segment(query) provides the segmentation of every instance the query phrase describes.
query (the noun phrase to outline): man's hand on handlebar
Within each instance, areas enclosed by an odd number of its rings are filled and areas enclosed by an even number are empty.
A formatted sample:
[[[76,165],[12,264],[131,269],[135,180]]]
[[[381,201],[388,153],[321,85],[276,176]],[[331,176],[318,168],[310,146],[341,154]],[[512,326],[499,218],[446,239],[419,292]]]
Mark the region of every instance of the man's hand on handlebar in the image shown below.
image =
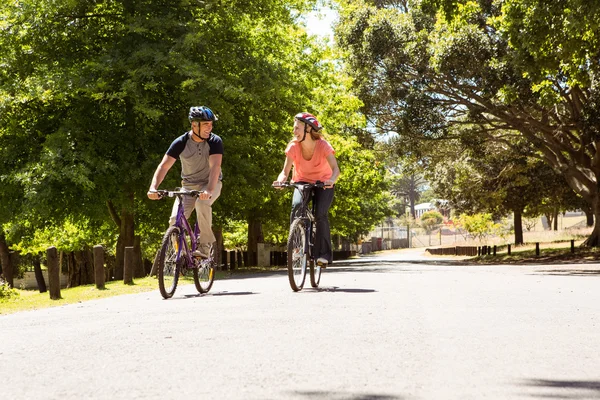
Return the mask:
[[[158,200],[162,198],[162,195],[156,190],[152,190],[152,189],[147,192],[147,194],[148,198],[152,200]]]
[[[208,200],[212,198],[212,192],[206,190],[201,192],[200,193],[198,197],[201,200]]]

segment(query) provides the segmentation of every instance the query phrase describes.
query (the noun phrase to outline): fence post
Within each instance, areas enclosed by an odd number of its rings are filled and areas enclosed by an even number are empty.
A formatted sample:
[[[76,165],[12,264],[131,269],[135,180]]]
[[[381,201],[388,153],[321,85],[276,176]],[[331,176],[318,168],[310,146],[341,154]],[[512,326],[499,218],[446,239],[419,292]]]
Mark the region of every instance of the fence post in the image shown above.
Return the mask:
[[[573,238],[570,242],[571,242],[571,253],[574,253],[575,251],[574,242]]]
[[[135,262],[134,247],[132,246],[126,246],[125,249],[124,255],[123,278],[123,284],[133,284],[133,271]]]
[[[230,268],[231,270],[235,270],[236,266],[236,252],[237,251],[234,250],[230,251]]]
[[[93,249],[94,271],[95,283],[97,289],[104,289],[105,287],[104,259],[104,251],[103,246],[99,245],[95,245]]]
[[[50,300],[57,300],[61,299],[60,288],[60,268],[58,264],[58,256],[56,247],[53,246],[47,249],[47,258],[48,270],[49,288]]]
[[[237,266],[238,268],[242,268],[242,253],[241,251],[237,251]]]
[[[497,248],[497,247],[495,244],[493,247],[493,255],[496,256]]]
[[[507,247],[508,255],[511,255],[511,244],[508,244]]]
[[[536,256],[539,256],[540,254],[540,249],[539,242],[536,242]]]

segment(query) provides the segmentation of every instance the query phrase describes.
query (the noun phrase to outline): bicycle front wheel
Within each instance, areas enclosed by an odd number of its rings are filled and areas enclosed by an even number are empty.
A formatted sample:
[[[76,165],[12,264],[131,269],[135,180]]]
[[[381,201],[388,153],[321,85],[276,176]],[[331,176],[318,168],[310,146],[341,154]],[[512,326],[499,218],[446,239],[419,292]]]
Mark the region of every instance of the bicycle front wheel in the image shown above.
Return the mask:
[[[164,299],[172,298],[177,286],[181,265],[177,263],[177,256],[181,233],[178,227],[172,225],[166,232],[163,238],[162,244],[159,256],[158,269],[159,290]]]
[[[209,258],[198,261],[198,266],[193,271],[194,282],[197,289],[199,293],[207,293],[211,288],[214,281],[216,260],[215,256],[216,250],[216,243],[210,246]]]
[[[311,262],[310,265],[310,275],[311,285],[313,288],[317,288],[319,286],[321,275],[322,270],[320,265],[319,265],[315,262]]]
[[[291,288],[295,291],[301,290],[304,284],[306,275],[307,257],[307,241],[305,225],[302,220],[296,218],[291,225],[288,239],[287,252],[287,260],[288,276]]]
[[[322,269],[320,265],[316,262],[316,258],[314,254],[312,254],[313,258],[310,262],[310,279],[312,288],[317,288],[320,282]],[[313,223],[310,242],[313,243],[315,242],[316,232],[316,225]]]

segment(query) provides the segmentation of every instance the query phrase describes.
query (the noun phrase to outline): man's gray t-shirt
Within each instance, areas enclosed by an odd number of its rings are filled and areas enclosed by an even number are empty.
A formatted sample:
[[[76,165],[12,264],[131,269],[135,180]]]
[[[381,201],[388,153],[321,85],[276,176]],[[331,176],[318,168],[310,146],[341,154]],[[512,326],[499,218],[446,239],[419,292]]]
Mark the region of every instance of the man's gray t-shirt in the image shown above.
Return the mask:
[[[215,154],[223,154],[223,143],[221,138],[212,132],[206,141],[196,142],[190,138],[191,132],[187,132],[174,140],[166,153],[169,156],[180,159],[182,166],[181,176],[183,185],[195,185],[208,183],[210,173],[209,156]],[[222,181],[222,173],[218,179]]]

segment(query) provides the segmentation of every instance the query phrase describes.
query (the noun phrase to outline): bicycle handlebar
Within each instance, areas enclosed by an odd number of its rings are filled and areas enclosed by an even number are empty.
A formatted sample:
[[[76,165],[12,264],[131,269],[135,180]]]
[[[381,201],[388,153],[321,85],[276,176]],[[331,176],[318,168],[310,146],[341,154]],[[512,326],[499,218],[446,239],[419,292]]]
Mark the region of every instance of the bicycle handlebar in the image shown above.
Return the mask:
[[[315,182],[317,183],[290,183],[286,182],[278,184],[271,185],[275,188],[280,188],[293,187],[298,189],[307,188],[325,188],[325,186],[324,182],[318,181]]]
[[[172,191],[164,190],[156,190],[156,193],[161,197],[159,198],[168,197],[174,197],[178,195],[180,195],[197,197],[201,196],[199,195],[205,192],[197,190],[190,190],[181,189]]]

